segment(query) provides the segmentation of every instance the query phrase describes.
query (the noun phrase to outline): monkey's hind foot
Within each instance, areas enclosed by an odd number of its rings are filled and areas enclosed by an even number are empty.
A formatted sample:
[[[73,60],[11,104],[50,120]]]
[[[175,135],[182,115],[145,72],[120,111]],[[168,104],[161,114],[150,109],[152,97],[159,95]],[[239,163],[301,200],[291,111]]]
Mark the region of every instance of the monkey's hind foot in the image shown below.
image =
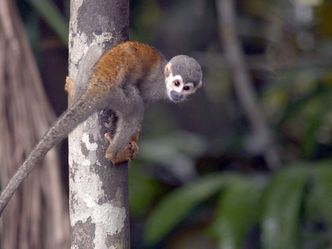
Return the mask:
[[[74,82],[68,75],[66,78],[65,88],[65,92],[66,91],[69,97],[73,97],[74,95]]]
[[[106,151],[105,157],[109,160],[115,165],[123,163],[132,160],[136,157],[138,153],[139,147],[137,143],[138,138],[138,134],[134,134],[131,140],[127,146],[121,151],[115,155],[113,154],[111,146],[108,147]],[[112,139],[112,135],[111,133],[107,133],[106,132],[105,137],[110,143]]]

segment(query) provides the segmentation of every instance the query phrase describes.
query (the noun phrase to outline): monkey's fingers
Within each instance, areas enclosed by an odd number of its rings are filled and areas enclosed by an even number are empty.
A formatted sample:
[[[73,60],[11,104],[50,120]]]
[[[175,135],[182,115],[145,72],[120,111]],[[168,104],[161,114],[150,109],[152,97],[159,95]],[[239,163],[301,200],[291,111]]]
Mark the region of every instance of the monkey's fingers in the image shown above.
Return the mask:
[[[107,149],[106,148],[105,158],[113,162],[114,160],[114,156],[113,149],[111,145],[112,145],[113,135],[111,132],[108,132],[104,134],[104,138],[109,142],[109,145]]]
[[[135,142],[137,141],[131,141],[123,150],[116,155],[114,156],[110,148],[107,149],[105,157],[111,161],[115,165],[132,160],[137,156],[139,148],[137,143]]]
[[[115,155],[114,154],[111,145],[107,148],[105,155],[106,159],[110,160],[114,164],[118,164],[132,160],[137,156],[139,148],[138,144],[137,144],[140,132],[141,131],[138,131],[132,135],[130,143],[120,152]],[[109,141],[110,145],[113,139],[113,134],[110,132],[104,133],[104,137]]]
[[[139,138],[140,132],[140,130],[137,131],[137,132],[132,135],[131,142],[133,142],[133,141],[137,143]]]
[[[116,165],[117,164],[125,161],[129,161],[132,160],[136,157],[138,153],[139,147],[136,141],[131,141],[125,148],[124,150],[117,155],[114,161]]]
[[[106,139],[110,144],[113,138],[113,134],[110,132],[108,132],[104,134],[105,139]]]

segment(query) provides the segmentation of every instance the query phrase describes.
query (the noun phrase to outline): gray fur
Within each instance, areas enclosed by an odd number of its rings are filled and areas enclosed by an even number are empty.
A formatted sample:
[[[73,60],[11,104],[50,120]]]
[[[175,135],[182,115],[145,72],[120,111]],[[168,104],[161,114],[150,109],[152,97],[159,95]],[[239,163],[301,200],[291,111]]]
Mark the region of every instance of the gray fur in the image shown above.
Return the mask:
[[[131,136],[140,130],[141,124],[143,118],[145,107],[150,104],[160,100],[167,99],[167,94],[165,80],[163,73],[167,61],[165,59],[158,67],[152,68],[147,77],[135,85],[135,83],[130,84],[126,83],[123,87],[114,89],[107,98],[107,107],[115,112],[118,117],[118,121],[116,131],[114,137],[111,142],[108,150],[112,151],[112,154],[115,155],[121,151],[131,141]]]
[[[165,59],[158,67],[152,69],[149,75],[144,82],[140,82],[138,85],[138,88],[141,95],[146,106],[157,101],[161,100],[165,100],[169,97],[167,97],[167,92],[165,82],[165,78],[163,73],[164,71],[164,67],[166,66],[167,62]]]
[[[118,118],[117,129],[115,134],[110,144],[109,148],[115,155],[125,148],[125,147],[130,141],[133,134],[139,132],[144,113],[144,102],[137,88],[132,86],[127,86],[126,92],[126,96],[121,97],[125,103],[129,104],[124,108],[123,104],[118,110],[117,113]]]
[[[80,63],[79,64],[76,82],[80,82],[83,84],[78,84],[78,87],[76,87],[75,91],[74,102],[78,97],[82,96],[86,89],[89,81],[90,74],[86,73],[90,71],[96,63],[101,56],[103,52],[99,45],[93,44],[95,45],[90,46],[87,52]]]
[[[181,75],[185,83],[186,83],[190,82],[194,84],[194,87],[196,87],[202,79],[202,72],[201,67],[197,61],[193,58],[185,55],[178,55],[174,57],[169,61],[171,63],[171,67],[173,75]]]

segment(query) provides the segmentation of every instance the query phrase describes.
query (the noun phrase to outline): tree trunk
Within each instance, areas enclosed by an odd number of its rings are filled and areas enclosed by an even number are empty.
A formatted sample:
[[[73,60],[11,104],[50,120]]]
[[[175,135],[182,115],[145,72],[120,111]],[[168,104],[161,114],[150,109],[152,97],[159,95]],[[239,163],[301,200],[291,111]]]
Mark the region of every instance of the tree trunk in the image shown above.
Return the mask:
[[[130,249],[128,201],[128,165],[124,164],[114,167],[104,156],[108,143],[104,138],[104,134],[114,129],[115,116],[108,109],[93,115],[73,131],[69,138],[69,167],[70,201],[70,215],[72,234],[71,248],[89,249],[118,248]],[[69,47],[69,77],[75,82],[74,91],[79,92],[84,82],[74,81],[77,77],[78,67],[89,47],[93,45],[105,50],[128,38],[129,14],[129,0],[71,0]]]

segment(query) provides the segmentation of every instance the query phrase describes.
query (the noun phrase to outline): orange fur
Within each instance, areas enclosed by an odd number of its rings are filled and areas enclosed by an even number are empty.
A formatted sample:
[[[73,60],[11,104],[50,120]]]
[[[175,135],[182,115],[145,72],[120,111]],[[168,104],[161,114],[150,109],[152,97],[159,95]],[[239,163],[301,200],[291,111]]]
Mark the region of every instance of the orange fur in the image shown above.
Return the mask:
[[[130,143],[116,156],[116,158],[113,157],[113,153],[110,147],[106,150],[105,157],[109,160],[115,165],[128,161],[132,160],[137,156],[139,148],[138,144],[138,140],[140,132],[139,130],[138,132],[133,135],[132,135]],[[113,136],[110,132],[105,134],[105,137],[110,143],[113,137]]]
[[[147,75],[152,67],[161,63],[162,59],[162,55],[155,49],[151,46],[133,41],[128,41],[118,45],[112,49],[105,52],[95,66],[94,73],[91,77],[87,91],[91,94],[101,94],[109,91],[114,85],[118,85],[124,83],[124,78],[129,75],[131,75],[131,79],[137,81]]]
[[[68,76],[66,77],[65,90],[66,91],[69,97],[75,96],[74,95],[74,85],[73,85],[74,83],[72,79]]]

